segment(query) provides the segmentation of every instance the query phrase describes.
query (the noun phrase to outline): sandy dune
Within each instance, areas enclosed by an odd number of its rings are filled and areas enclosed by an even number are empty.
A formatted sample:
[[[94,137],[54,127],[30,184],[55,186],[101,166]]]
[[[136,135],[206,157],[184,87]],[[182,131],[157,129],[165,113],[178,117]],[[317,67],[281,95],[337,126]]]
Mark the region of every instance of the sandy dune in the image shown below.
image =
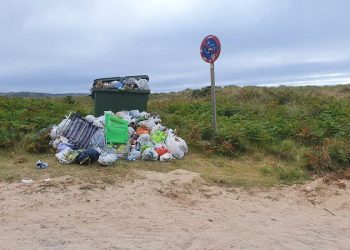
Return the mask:
[[[103,184],[89,185],[82,183],[74,183],[67,177],[52,180],[46,183],[37,181],[30,185],[18,183],[8,184],[0,183],[0,249],[258,249],[350,249],[350,181],[328,185],[319,180],[302,186],[283,187],[266,190],[252,190],[228,189],[209,186],[195,173],[182,170],[176,170],[169,173],[138,172],[139,178],[112,186]]]

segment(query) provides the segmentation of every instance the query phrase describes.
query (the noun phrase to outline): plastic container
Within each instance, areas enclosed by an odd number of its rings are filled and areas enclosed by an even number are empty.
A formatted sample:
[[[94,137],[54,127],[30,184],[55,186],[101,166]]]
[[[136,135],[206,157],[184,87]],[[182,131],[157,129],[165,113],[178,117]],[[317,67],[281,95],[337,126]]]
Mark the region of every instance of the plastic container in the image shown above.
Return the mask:
[[[122,81],[129,78],[133,78],[144,79],[149,80],[148,76],[144,75],[140,75],[138,76],[114,77],[109,78],[105,78],[95,79],[93,86],[91,89],[91,96],[94,101],[94,106],[95,116],[99,116],[104,114],[104,111],[110,111],[115,112],[125,110],[134,110],[147,111],[148,94],[149,95],[151,90],[138,90],[134,89],[130,90],[121,90],[110,88],[94,88],[95,84],[99,81],[106,82],[118,81]]]

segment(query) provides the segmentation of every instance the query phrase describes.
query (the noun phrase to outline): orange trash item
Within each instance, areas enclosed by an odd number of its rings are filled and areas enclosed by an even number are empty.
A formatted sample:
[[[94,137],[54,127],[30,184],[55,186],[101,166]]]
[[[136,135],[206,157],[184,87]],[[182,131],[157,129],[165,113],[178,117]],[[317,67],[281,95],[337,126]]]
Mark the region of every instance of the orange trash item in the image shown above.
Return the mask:
[[[137,136],[138,135],[145,134],[149,134],[149,132],[146,128],[140,127],[138,127],[136,131]]]

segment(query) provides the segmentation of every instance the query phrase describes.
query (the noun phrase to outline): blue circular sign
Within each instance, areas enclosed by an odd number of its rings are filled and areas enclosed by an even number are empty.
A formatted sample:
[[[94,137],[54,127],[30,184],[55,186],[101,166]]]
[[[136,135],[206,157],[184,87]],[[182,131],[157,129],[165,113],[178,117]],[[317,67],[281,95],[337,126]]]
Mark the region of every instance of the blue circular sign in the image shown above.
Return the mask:
[[[203,60],[208,63],[212,63],[216,61],[220,54],[221,50],[221,45],[219,40],[216,36],[212,35],[207,35],[203,40],[200,47],[200,53]]]

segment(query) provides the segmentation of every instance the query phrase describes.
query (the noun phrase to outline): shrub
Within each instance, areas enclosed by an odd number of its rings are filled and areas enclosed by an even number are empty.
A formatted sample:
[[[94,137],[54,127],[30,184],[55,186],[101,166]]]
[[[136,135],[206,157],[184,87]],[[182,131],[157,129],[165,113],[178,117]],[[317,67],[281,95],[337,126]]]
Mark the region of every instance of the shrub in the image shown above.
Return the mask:
[[[344,169],[349,169],[350,167],[349,162],[350,164],[350,146],[348,142],[343,140],[331,139],[326,139],[323,143],[323,145],[316,146],[307,152],[306,151],[305,157],[307,161],[306,165],[309,169],[318,173],[326,172],[331,171],[336,171]]]
[[[58,123],[67,112],[69,106],[61,99],[53,99],[47,98],[43,99],[25,98],[18,98],[0,97],[0,107],[5,107],[0,109],[0,147],[12,147],[26,135],[32,133],[34,133],[43,128],[45,128],[52,124]]]
[[[232,131],[222,129],[217,132],[212,139],[212,144],[215,152],[222,155],[233,156],[237,156],[241,154],[246,151],[246,146],[244,142],[240,139],[240,135]]]
[[[265,146],[266,151],[274,155],[283,160],[290,161],[295,161],[298,155],[300,146],[296,144],[293,140],[289,139],[286,139],[280,142],[270,144]]]
[[[64,100],[67,104],[72,105],[76,103],[72,96],[67,96],[63,98],[65,99]]]
[[[32,153],[44,153],[49,152],[52,148],[53,147],[49,146],[50,137],[49,132],[50,134],[51,126],[47,128],[43,129],[38,132],[34,134],[30,134],[26,135],[22,142],[24,145],[26,151]]]
[[[201,89],[197,89],[192,91],[192,97],[196,98],[201,97],[205,97],[210,95],[211,93],[211,86],[206,86],[208,87],[205,87]]]
[[[210,140],[215,136],[215,132],[213,128],[211,127],[203,127],[200,132],[201,134],[201,139],[204,140]]]

